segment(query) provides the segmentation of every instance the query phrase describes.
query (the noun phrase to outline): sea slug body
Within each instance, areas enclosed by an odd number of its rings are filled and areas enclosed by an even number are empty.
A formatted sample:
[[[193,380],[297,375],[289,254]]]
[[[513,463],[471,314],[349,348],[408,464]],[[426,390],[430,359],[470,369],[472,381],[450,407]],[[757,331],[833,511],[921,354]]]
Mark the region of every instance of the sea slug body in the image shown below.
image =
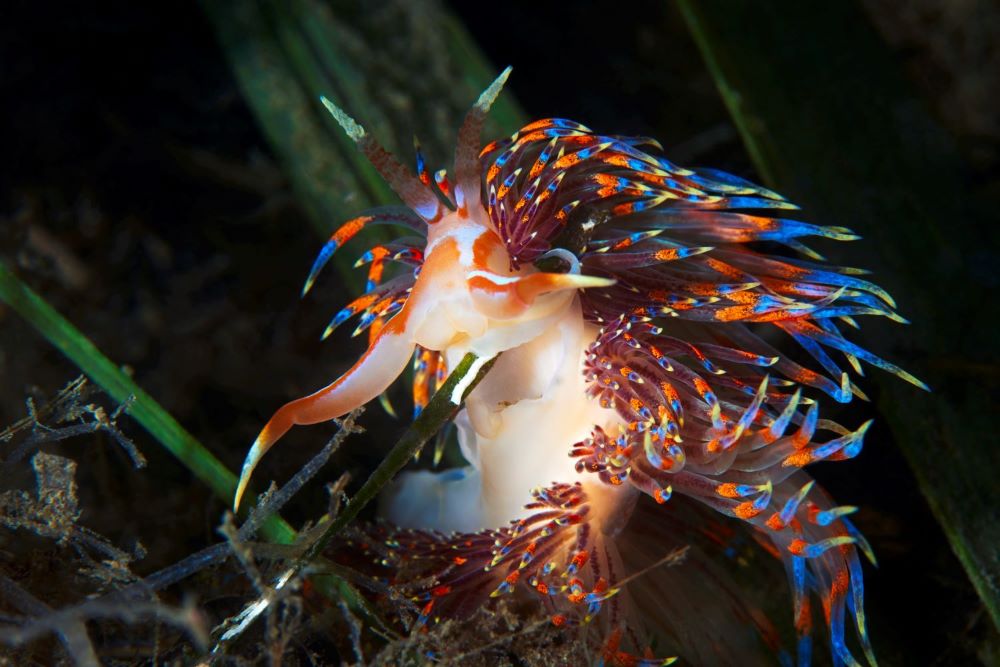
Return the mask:
[[[811,661],[813,601],[818,601],[835,661],[858,665],[857,650],[875,664],[864,615],[860,553],[874,559],[865,540],[846,517],[856,508],[836,506],[802,469],[813,462],[846,460],[859,454],[869,422],[852,431],[819,416],[823,396],[841,403],[864,395],[849,375],[866,362],[923,387],[908,373],[848,341],[840,330],[865,314],[902,321],[889,294],[851,269],[828,266],[802,239],[854,240],[852,231],[788,219],[798,208],[775,193],[721,171],[680,168],[659,155],[659,145],[651,139],[600,135],[573,121],[545,118],[480,149],[482,122],[510,72],[506,70],[481,96],[459,131],[452,182],[443,171],[429,175],[420,156],[414,176],[339,108],[324,99],[326,106],[407,206],[374,210],[344,224],[323,248],[306,283],[306,292],[329,257],[367,224],[399,224],[420,235],[375,247],[361,258],[370,263],[368,291],[335,316],[331,328],[357,315],[370,348],[348,372],[324,389],[281,407],[266,425],[246,458],[236,503],[260,457],[293,426],[334,419],[377,397],[413,362],[416,414],[464,354],[498,359],[455,419],[465,469],[404,473],[384,499],[382,513],[394,528],[384,543],[401,570],[415,570],[435,585],[415,593],[424,623],[467,613],[500,595],[531,589],[557,625],[599,627],[607,663],[664,664],[670,661],[636,656],[621,649],[650,639],[693,663],[747,664],[753,651],[781,651],[769,620],[739,594],[715,562],[661,569],[633,587],[629,576],[677,547],[696,542],[727,522],[738,522],[784,564],[792,589],[797,661]],[[781,335],[792,340],[819,368],[799,364],[774,346]],[[383,283],[386,262],[409,267]]]

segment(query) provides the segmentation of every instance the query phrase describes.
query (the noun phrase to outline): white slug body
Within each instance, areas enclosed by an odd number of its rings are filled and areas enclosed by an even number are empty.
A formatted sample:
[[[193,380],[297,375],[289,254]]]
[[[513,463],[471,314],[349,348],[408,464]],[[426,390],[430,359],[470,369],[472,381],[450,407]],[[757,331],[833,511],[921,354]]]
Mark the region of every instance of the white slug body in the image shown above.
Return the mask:
[[[582,369],[587,347],[597,334],[597,327],[584,323],[578,298],[573,298],[553,317],[545,318],[548,324],[540,333],[503,353],[482,383],[473,391],[457,421],[459,443],[469,466],[463,470],[434,473],[423,471],[404,474],[383,500],[382,512],[389,521],[402,527],[465,532],[494,528],[530,514],[524,506],[530,499],[530,490],[557,482],[572,482],[582,479],[574,468],[574,460],[568,455],[571,445],[586,438],[595,424],[612,433],[622,421],[616,412],[601,407],[587,395]],[[617,487],[585,483],[593,507],[607,505],[609,510],[626,503],[637,492],[629,486]],[[461,344],[444,349],[449,366],[455,365],[468,349]]]
[[[501,361],[501,368],[516,364],[526,376],[515,383],[493,380],[477,392],[497,400],[471,399],[470,408],[475,432],[487,438],[501,438],[504,428],[496,423],[501,411],[497,406],[510,406],[523,398],[540,399],[548,384],[556,383],[569,401],[568,383],[580,390],[575,401],[584,401],[581,357],[586,341],[577,293],[580,288],[611,285],[613,280],[570,273],[542,273],[530,265],[513,271],[505,247],[488,222],[481,206],[443,213],[428,230],[427,254],[405,304],[373,338],[370,347],[354,366],[332,384],[308,396],[289,403],[277,411],[259,435],[245,461],[236,499],[237,503],[258,460],[282,436],[295,424],[311,424],[337,418],[379,396],[401,373],[418,346],[443,353],[450,368],[468,352],[486,360],[508,350],[525,347],[513,362]],[[480,437],[472,438],[466,433],[462,446],[473,460],[479,459]],[[549,400],[536,410],[555,410],[559,401]],[[524,504],[528,486],[513,502]],[[501,444],[482,451],[499,452],[507,447]],[[552,442],[553,449],[566,445],[565,441]],[[579,429],[595,422],[574,422]],[[503,436],[503,442],[513,441],[516,436]],[[505,374],[511,379],[517,374],[509,369]],[[494,486],[501,477],[491,473]],[[518,425],[513,413],[506,418]],[[571,469],[568,457],[562,462]],[[499,515],[492,511],[482,517]]]

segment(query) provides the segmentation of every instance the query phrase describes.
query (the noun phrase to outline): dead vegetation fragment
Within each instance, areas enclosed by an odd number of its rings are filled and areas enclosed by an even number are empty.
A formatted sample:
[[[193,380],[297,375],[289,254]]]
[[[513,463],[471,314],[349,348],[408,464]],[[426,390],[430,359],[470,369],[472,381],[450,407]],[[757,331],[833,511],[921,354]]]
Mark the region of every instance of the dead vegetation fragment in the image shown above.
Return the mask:
[[[141,543],[125,547],[84,524],[100,507],[84,507],[78,481],[98,436],[105,435],[122,448],[135,470],[124,465],[119,474],[138,475],[145,459],[125,432],[132,429],[125,416],[127,405],[101,406],[105,398],[80,377],[44,403],[27,400],[27,415],[0,434],[0,664],[36,665],[71,664],[90,666],[106,664],[367,665],[551,665],[592,663],[594,657],[580,635],[554,627],[542,609],[514,598],[501,598],[465,619],[426,626],[417,624],[418,610],[412,601],[413,584],[397,587],[376,564],[350,561],[350,567],[322,556],[309,557],[346,500],[347,474],[327,486],[328,501],[320,515],[302,526],[293,545],[258,542],[259,528],[315,477],[347,438],[363,430],[355,423],[360,410],[345,417],[326,446],[280,488],[272,483],[240,525],[229,511],[222,515],[218,531],[221,541],[152,572]],[[366,534],[364,526],[350,526],[338,539],[348,542]]]
[[[145,459],[132,441],[120,431],[117,422],[128,402],[110,411],[92,400],[99,394],[81,377],[69,384],[40,408],[29,398],[26,417],[0,432],[0,481],[0,569],[0,638],[15,664],[44,664],[67,661],[82,665],[98,665],[106,661],[94,638],[110,636],[106,629],[168,624],[187,635],[193,644],[205,643],[203,624],[193,606],[172,606],[150,596],[121,599],[120,592],[143,584],[131,567],[146,555],[141,543],[127,549],[80,523],[81,511],[77,482],[77,461],[39,449],[73,439],[73,446],[98,432],[110,435],[138,469],[145,465]],[[5,488],[22,477],[29,466],[33,474],[33,489]],[[87,630],[90,622],[101,626],[96,633]]]

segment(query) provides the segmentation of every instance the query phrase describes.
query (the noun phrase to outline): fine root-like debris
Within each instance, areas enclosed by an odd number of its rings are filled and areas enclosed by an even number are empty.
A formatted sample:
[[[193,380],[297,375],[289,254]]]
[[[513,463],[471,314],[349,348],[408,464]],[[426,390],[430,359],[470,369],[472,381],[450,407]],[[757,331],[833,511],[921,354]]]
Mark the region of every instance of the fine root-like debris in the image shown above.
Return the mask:
[[[322,450],[280,489],[272,488],[262,495],[246,522],[237,530],[232,515],[227,513],[219,530],[226,539],[231,552],[257,593],[257,597],[236,614],[227,618],[214,629],[212,634],[218,638],[211,652],[214,657],[226,654],[229,646],[236,642],[262,614],[266,620],[263,650],[274,664],[279,663],[301,622],[303,601],[300,593],[306,576],[314,573],[313,563],[302,559],[314,541],[322,536],[322,527],[335,518],[341,496],[349,478],[345,474],[329,489],[331,498],[327,514],[321,517],[312,528],[304,528],[296,545],[289,547],[255,544],[250,542],[259,527],[266,518],[276,512],[316,474],[348,436],[362,431],[355,423],[361,411],[357,409],[339,422],[341,428]],[[345,616],[352,630],[360,633],[354,615]],[[263,570],[257,560],[269,558],[273,562]],[[352,639],[355,652],[360,655],[360,640]],[[349,588],[351,584],[342,580],[342,585]],[[332,569],[320,564],[320,569]],[[366,609],[368,617],[373,613]]]
[[[32,398],[25,399],[28,415],[0,432],[0,443],[11,443],[18,436],[25,435],[3,458],[4,471],[21,461],[42,444],[56,442],[78,436],[100,432],[106,433],[119,444],[136,469],[146,466],[146,459],[131,439],[124,435],[118,427],[117,420],[129,407],[131,400],[127,400],[114,407],[109,415],[106,408],[88,400],[100,393],[89,384],[83,375],[69,383],[42,407],[38,408]]]
[[[363,562],[334,562],[316,548],[342,509],[349,477],[346,473],[327,487],[329,502],[302,527],[293,545],[257,542],[260,528],[320,472],[346,438],[360,431],[357,411],[340,420],[338,433],[284,485],[266,490],[241,525],[227,512],[218,531],[226,539],[141,578],[132,569],[145,554],[141,546],[126,550],[81,523],[88,515],[79,486],[90,478],[78,475],[87,458],[76,461],[38,447],[102,432],[110,433],[136,463],[142,457],[115,424],[126,405],[109,411],[94,405],[93,391],[82,378],[70,384],[49,402],[28,401],[28,416],[0,433],[4,470],[16,472],[23,488],[30,471],[35,487],[0,490],[0,541],[7,535],[21,546],[17,553],[0,553],[0,643],[19,664],[73,663],[90,666],[123,659],[231,664],[389,664],[400,660],[421,663],[436,655],[447,664],[486,664],[570,660],[583,646],[553,629],[544,616],[524,618],[504,602],[462,622],[449,622],[423,631],[415,627],[418,610],[407,593],[369,574]],[[53,553],[35,564],[40,574],[22,565],[29,557],[29,542]],[[338,540],[359,534],[352,523]],[[196,584],[197,598],[187,592]]]
[[[35,497],[24,491],[12,490],[0,494],[0,523],[10,529],[26,529],[56,540],[61,544],[68,544],[73,538],[79,513],[75,476],[77,463],[69,459],[40,452],[33,457],[31,462],[35,473],[37,487]]]
[[[0,575],[0,590],[6,606],[25,615],[19,620],[15,615],[5,620],[3,631],[3,641],[9,646],[17,647],[33,638],[32,628],[39,628],[43,621],[34,619],[51,619],[55,614],[48,605],[43,603],[6,576]],[[66,653],[81,667],[97,666],[99,663],[83,622],[80,618],[65,618],[63,622],[47,623],[42,632],[53,632],[58,635]],[[18,627],[18,620],[24,621],[24,625]]]
[[[141,544],[131,553],[120,549],[98,533],[77,523],[80,513],[75,476],[77,464],[68,458],[38,452],[31,460],[36,479],[36,491],[34,495],[22,490],[11,490],[0,493],[0,525],[10,530],[28,530],[44,538],[53,540],[60,546],[73,548],[79,560],[78,571],[96,580],[104,587],[115,583],[131,583],[137,579],[130,571],[130,564],[144,554]]]
[[[102,432],[119,433],[115,420],[125,407],[108,413],[93,405],[92,391],[82,379],[70,384],[48,403],[28,401],[28,416],[3,432],[0,446],[9,443],[3,469],[34,473],[34,488],[0,491],[0,535],[24,536],[57,550],[44,579],[18,569],[18,561],[0,552],[0,640],[20,664],[67,662],[91,666],[122,659],[208,664],[331,664],[373,665],[438,663],[449,665],[590,664],[597,644],[583,636],[593,628],[572,632],[554,626],[545,611],[515,598],[497,600],[469,617],[426,626],[416,622],[420,614],[411,587],[432,584],[432,579],[410,581],[410,587],[400,587],[376,575],[378,565],[349,558],[337,560],[318,542],[330,539],[329,527],[341,513],[350,477],[345,473],[327,487],[329,502],[301,528],[293,544],[270,544],[257,541],[260,528],[317,476],[347,437],[360,431],[357,411],[340,420],[338,433],[284,485],[262,492],[242,525],[227,511],[218,530],[225,540],[141,578],[132,569],[144,555],[141,545],[126,551],[80,522],[88,514],[81,500],[79,470],[83,463],[37,449],[41,445]],[[335,543],[363,540],[367,530],[352,522],[335,537]]]
[[[146,554],[140,545],[128,552],[80,522],[86,512],[82,504],[77,474],[80,464],[70,458],[39,450],[39,446],[102,432],[112,434],[136,464],[143,461],[134,444],[118,431],[116,420],[128,404],[109,412],[93,403],[93,391],[83,378],[73,381],[48,402],[27,401],[28,416],[0,433],[0,446],[5,446],[3,469],[23,486],[29,469],[34,478],[34,489],[14,488],[0,490],[0,542],[17,546],[12,550],[0,550],[0,646],[20,664],[68,662],[90,666],[104,663],[112,656],[130,655],[137,659],[190,661],[209,654],[212,625],[219,627],[216,639],[227,649],[256,618],[255,608],[266,609],[266,623],[258,624],[245,652],[217,652],[222,661],[255,662],[259,656],[276,665],[291,651],[312,655],[302,640],[308,625],[301,589],[304,581],[315,573],[312,563],[302,562],[303,551],[335,515],[349,476],[345,475],[331,487],[328,509],[293,545],[260,544],[253,541],[261,525],[284,506],[322,468],[346,437],[362,430],[355,424],[360,411],[343,418],[338,434],[284,486],[267,491],[239,528],[227,512],[221,530],[227,542],[211,546],[141,579],[130,568]],[[355,601],[342,603],[335,593],[355,591],[351,585],[340,579],[348,570],[320,561],[317,570],[332,573],[341,583],[326,606],[344,619],[353,619],[355,652],[360,655],[363,631],[373,613]],[[246,596],[244,581],[253,584],[253,597],[243,613],[228,616],[212,601]],[[163,601],[175,595],[165,589],[193,577],[207,584],[196,599],[182,592],[179,604]],[[37,558],[39,547],[47,556]],[[363,577],[350,573],[355,582]]]
[[[0,608],[3,620],[0,640],[18,661],[47,663],[46,652],[59,651],[79,665],[101,664],[85,623],[92,621],[130,624],[155,618],[182,627],[196,644],[202,631],[181,618],[185,613],[153,600],[130,605],[105,602],[97,596],[140,581],[130,568],[145,552],[139,543],[127,551],[80,522],[83,513],[77,479],[78,463],[70,458],[38,450],[40,446],[104,432],[120,445],[137,468],[146,463],[136,446],[118,429],[117,420],[129,403],[122,403],[110,412],[94,402],[96,391],[81,377],[68,384],[50,400],[38,405],[33,399],[27,399],[27,416],[0,432],[3,458],[0,474],[6,488],[0,490],[0,573]],[[29,468],[34,477],[34,489],[9,488],[24,484]],[[60,641],[44,648],[38,640],[56,636]]]
[[[279,490],[270,489],[267,493],[263,494],[245,522],[239,529],[237,537],[239,541],[245,541],[253,538],[260,526],[267,518],[276,513],[309,481],[315,476],[337,450],[346,438],[353,434],[363,433],[364,429],[357,425],[357,420],[365,409],[360,407],[340,420],[335,420],[340,426],[339,430],[327,443],[322,450],[307,463]]]
[[[361,620],[357,618],[343,600],[339,600],[338,606],[348,626],[351,646],[354,658],[357,662],[360,666],[365,663],[364,652],[362,645],[363,624]]]
[[[339,422],[340,429],[327,445],[280,488],[273,486],[262,494],[246,521],[238,528],[232,514],[226,512],[219,530],[226,542],[203,550],[125,589],[121,593],[134,600],[218,566],[231,574],[234,566],[251,585],[253,595],[239,611],[220,618],[211,633],[215,645],[202,658],[210,662],[242,664],[264,658],[270,664],[281,664],[293,650],[311,662],[317,662],[303,638],[315,634],[315,618],[306,623],[306,588],[320,591],[318,610],[313,603],[312,613],[333,610],[341,620],[331,620],[338,628],[327,641],[335,641],[335,635],[351,636],[351,644],[344,647],[358,655],[363,655],[363,634],[370,629],[378,636],[398,636],[376,614],[374,609],[356,590],[355,585],[370,588],[376,585],[363,575],[321,558],[306,561],[303,556],[337,513],[349,476],[345,474],[328,487],[330,498],[326,513],[300,531],[297,541],[290,545],[269,544],[254,541],[258,529],[268,517],[279,511],[324,465],[347,437],[362,430],[355,423],[361,411],[355,411]],[[331,574],[336,585],[325,585]],[[221,595],[232,597],[232,592],[220,591]],[[264,623],[254,623],[263,615]]]
[[[58,550],[48,567],[38,562],[37,567],[47,569],[43,580],[32,582],[39,588],[66,594],[79,591],[77,599],[138,582],[130,568],[134,560],[143,556],[141,547],[132,554],[114,546],[111,541],[77,522],[81,513],[75,476],[78,464],[64,457],[38,452],[30,459],[36,481],[35,494],[20,490],[10,490],[0,493],[0,525],[13,535],[29,532],[42,539],[54,542]],[[44,602],[4,571],[23,573],[25,568],[17,563],[16,553],[5,553],[0,566],[0,608],[4,612],[0,640],[27,662],[35,658],[27,646],[46,636],[58,637],[64,653],[78,665],[99,665],[100,661],[87,630],[86,623],[92,621],[134,624],[155,620],[180,628],[195,645],[205,645],[205,630],[193,607],[178,609],[154,600],[124,601],[98,598],[59,608]],[[60,556],[68,550],[70,557]]]
[[[418,664],[431,660],[436,664],[466,667],[481,665],[525,665],[538,666],[580,664],[597,664],[614,629],[598,621],[583,622],[574,631],[554,624],[551,613],[536,601],[515,596],[498,598],[480,607],[471,616],[424,624],[416,622],[417,612],[412,603],[414,589],[428,589],[437,583],[434,576],[423,580],[414,579],[405,586],[390,587],[394,595],[383,595],[384,604],[393,606],[393,616],[410,630],[406,637],[389,642],[377,653],[369,664],[375,665]],[[658,559],[618,582],[623,588],[634,582],[641,587],[641,579],[661,568],[674,567],[684,562],[689,553],[689,546],[683,546],[671,550]]]
[[[266,619],[265,648],[273,663],[279,663],[290,638],[282,630],[291,624],[296,625],[296,620],[301,614],[302,601],[298,594],[302,584],[301,576],[294,569],[283,566],[284,570],[270,586],[256,563],[251,544],[240,541],[231,516],[228,512],[220,529],[247,578],[251,581],[258,596],[239,613],[223,620],[212,632],[218,639],[211,651],[212,655],[223,655],[230,644],[239,639],[257,618],[263,614]]]
[[[0,573],[0,592],[8,605],[24,615],[19,617],[11,615],[4,619],[0,636],[5,644],[12,647],[18,647],[50,634],[54,634],[59,637],[69,657],[82,666],[96,666],[100,664],[85,625],[88,621],[109,620],[129,624],[147,623],[151,621],[167,623],[184,631],[195,645],[203,647],[207,644],[207,631],[203,617],[193,605],[176,608],[157,602],[133,602],[125,604],[99,600],[91,600],[78,605],[56,610],[50,608],[9,578]]]
[[[539,666],[580,664],[594,664],[595,660],[586,643],[573,634],[554,626],[542,608],[521,605],[510,599],[500,599],[493,604],[481,607],[467,619],[449,620],[430,627],[417,628],[406,637],[388,644],[368,663],[372,665],[422,664],[432,660],[436,664],[469,667],[528,665]]]

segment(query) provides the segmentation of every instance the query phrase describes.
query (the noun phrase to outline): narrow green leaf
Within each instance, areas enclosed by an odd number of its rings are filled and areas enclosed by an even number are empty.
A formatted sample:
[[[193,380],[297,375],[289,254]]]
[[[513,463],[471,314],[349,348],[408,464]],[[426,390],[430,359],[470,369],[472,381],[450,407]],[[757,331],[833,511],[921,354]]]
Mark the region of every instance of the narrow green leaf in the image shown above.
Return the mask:
[[[323,94],[355,118],[405,165],[413,161],[412,136],[419,135],[430,168],[451,167],[455,135],[462,119],[479,94],[504,67],[489,65],[458,21],[438,5],[423,0],[377,12],[361,12],[353,2],[313,0],[276,1],[206,0],[203,4],[248,103],[317,232],[326,237],[336,225],[372,206],[397,203],[397,198],[318,101]],[[509,134],[521,126],[524,115],[507,92],[495,104],[485,132],[491,137]],[[355,293],[364,285],[362,274],[352,268],[354,256],[337,254],[332,258],[345,286]],[[359,246],[385,239],[383,228],[369,228],[359,236]]]
[[[983,321],[984,309],[996,300],[977,277],[976,257],[996,244],[996,228],[974,209],[974,197],[960,180],[963,166],[951,142],[909,90],[894,59],[855,1],[817,3],[680,0],[679,6],[752,157],[766,183],[802,206],[816,223],[847,225],[867,238],[837,253],[878,270],[880,283],[887,287],[913,322],[912,327],[868,327],[869,347],[899,359],[935,390],[926,394],[889,376],[873,373],[879,404],[933,512],[997,626],[1000,622],[1000,525],[996,518],[1000,489],[996,481],[995,425],[987,385],[995,380],[995,329]]]
[[[22,282],[0,261],[0,299],[16,311],[95,383],[116,401],[123,402],[131,397],[132,401],[127,412],[165,448],[185,465],[194,475],[207,484],[219,498],[228,504],[236,488],[236,477],[133,380],[98,350],[93,343],[30,288]],[[278,516],[271,516],[260,529],[267,539],[281,543],[292,543],[296,532]]]
[[[117,402],[132,399],[127,412],[197,477],[207,484],[227,505],[236,489],[236,476],[206,449],[149,395],[99,351],[96,346],[0,262],[0,299],[23,317],[95,383]],[[423,413],[409,428],[358,492],[317,540],[311,544],[301,563],[316,559],[331,537],[357,516],[361,509],[376,496],[379,491],[459,409],[461,402],[485,375],[493,362],[466,355],[431,399]],[[320,576],[316,583],[324,594],[345,600],[351,608],[383,627],[383,623],[371,607],[348,582],[337,576]],[[270,515],[261,526],[261,533],[267,540],[281,544],[292,544],[297,534],[280,516]]]
[[[379,492],[421,449],[456,414],[465,398],[485,376],[497,358],[483,359],[470,353],[465,355],[451,372],[445,382],[434,394],[423,411],[386,455],[376,469],[320,536],[305,553],[303,561],[308,561],[319,555],[328,542],[354,518]]]

